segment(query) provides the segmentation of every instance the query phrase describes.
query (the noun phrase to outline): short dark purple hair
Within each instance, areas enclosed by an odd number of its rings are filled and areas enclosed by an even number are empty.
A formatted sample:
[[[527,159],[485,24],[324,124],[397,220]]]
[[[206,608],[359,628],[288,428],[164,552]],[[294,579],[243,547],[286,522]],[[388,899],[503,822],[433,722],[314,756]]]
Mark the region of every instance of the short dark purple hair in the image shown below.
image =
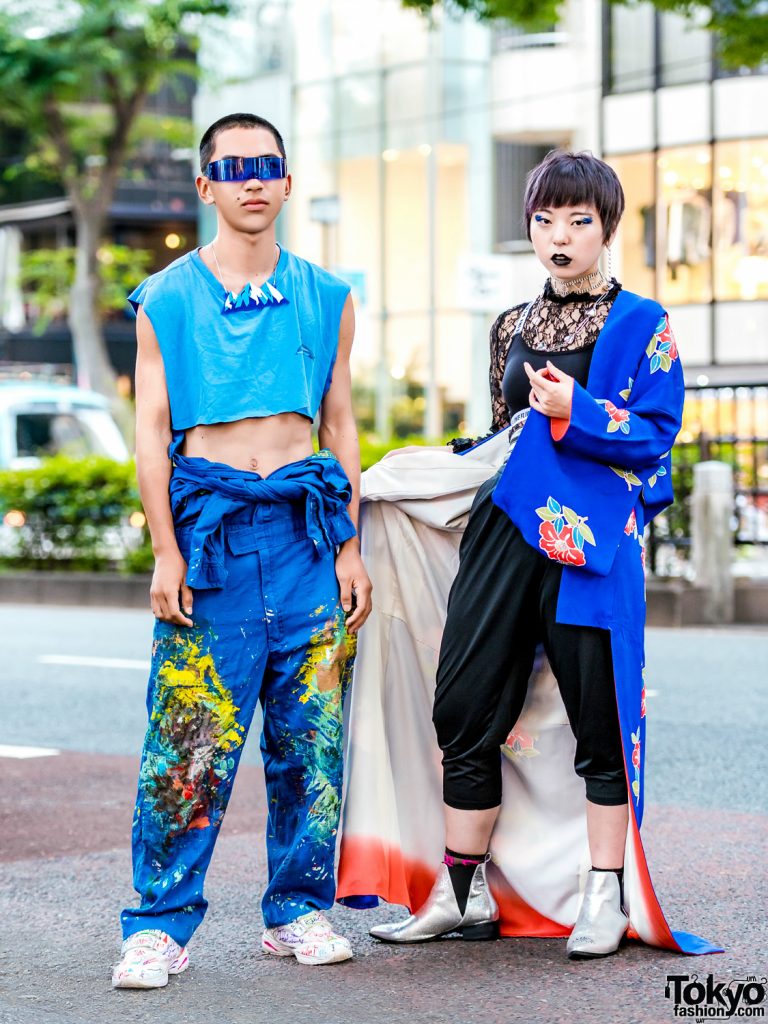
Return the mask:
[[[526,232],[529,239],[531,218],[536,210],[573,206],[590,205],[598,211],[603,227],[603,238],[606,242],[614,233],[624,211],[625,203],[624,193],[616,172],[606,163],[587,151],[576,153],[558,149],[552,151],[528,174],[524,199],[524,211]]]

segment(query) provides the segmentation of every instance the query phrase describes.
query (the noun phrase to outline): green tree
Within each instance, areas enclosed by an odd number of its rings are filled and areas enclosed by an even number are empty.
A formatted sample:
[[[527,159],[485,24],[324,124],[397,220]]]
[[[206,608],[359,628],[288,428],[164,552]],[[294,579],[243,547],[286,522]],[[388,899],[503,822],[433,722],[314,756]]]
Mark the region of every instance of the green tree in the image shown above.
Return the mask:
[[[649,0],[657,10],[677,13],[700,25],[702,16],[706,28],[716,33],[718,38],[718,57],[724,65],[731,68],[756,67],[768,58],[768,14],[764,0]],[[448,13],[471,13],[483,21],[505,20],[529,31],[538,31],[557,22],[564,0],[402,0],[403,6],[420,10],[423,14],[430,14],[442,5]],[[637,0],[610,0],[611,3],[636,5]]]
[[[162,85],[183,75],[196,75],[195,61],[179,57],[183,45],[193,49],[195,21],[201,17],[229,13],[230,0],[46,0],[0,0],[0,121],[23,131],[32,143],[31,159],[38,169],[53,170],[71,201],[76,232],[75,269],[67,308],[79,378],[111,398],[116,395],[114,371],[108,357],[102,325],[103,281],[98,260],[117,183],[130,153],[149,134],[191,142],[191,126],[174,119],[154,120],[141,115],[148,97]]]
[[[35,331],[41,333],[53,319],[65,316],[68,310],[68,298],[75,280],[76,252],[75,247],[61,247],[56,249],[34,249],[22,253],[19,280],[22,291],[35,313]],[[103,315],[125,309],[127,295],[146,275],[152,259],[151,251],[120,245],[102,244],[96,254],[99,283],[97,298],[99,313]]]

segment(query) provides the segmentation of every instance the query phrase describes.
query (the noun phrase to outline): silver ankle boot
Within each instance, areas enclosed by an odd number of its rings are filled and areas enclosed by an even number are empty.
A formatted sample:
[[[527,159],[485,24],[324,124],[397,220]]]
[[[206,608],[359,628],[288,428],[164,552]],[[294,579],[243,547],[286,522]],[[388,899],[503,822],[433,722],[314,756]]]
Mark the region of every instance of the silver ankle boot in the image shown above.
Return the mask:
[[[370,934],[377,939],[392,943],[412,943],[429,941],[451,932],[459,932],[464,940],[475,941],[497,939],[499,935],[498,916],[498,907],[488,886],[486,875],[486,862],[476,866],[470,887],[464,914],[460,912],[447,866],[442,864],[434,886],[427,900],[418,912],[401,922],[379,925],[370,929]]]
[[[580,910],[571,935],[567,943],[567,954],[570,959],[589,959],[607,956],[616,952],[629,924],[621,904],[621,889],[618,877],[613,871],[598,871],[590,870]]]

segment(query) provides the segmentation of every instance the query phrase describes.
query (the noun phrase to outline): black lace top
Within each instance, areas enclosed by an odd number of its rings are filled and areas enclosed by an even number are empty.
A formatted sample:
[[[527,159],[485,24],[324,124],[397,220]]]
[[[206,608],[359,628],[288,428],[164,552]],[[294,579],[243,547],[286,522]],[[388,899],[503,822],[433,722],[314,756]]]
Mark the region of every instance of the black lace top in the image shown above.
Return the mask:
[[[604,324],[621,285],[614,280],[608,292],[596,304],[596,296],[588,293],[572,293],[563,297],[554,293],[548,280],[541,296],[535,300],[522,327],[522,340],[528,349],[544,353],[573,353],[592,348]],[[490,386],[492,409],[491,431],[495,432],[509,425],[510,414],[502,389],[507,359],[520,317],[528,304],[521,304],[502,313],[493,324],[490,334]],[[561,368],[566,372],[571,372],[566,364]],[[539,360],[528,360],[538,367]],[[524,373],[520,360],[520,372]],[[588,360],[582,364],[588,368]],[[507,380],[507,391],[511,384]]]

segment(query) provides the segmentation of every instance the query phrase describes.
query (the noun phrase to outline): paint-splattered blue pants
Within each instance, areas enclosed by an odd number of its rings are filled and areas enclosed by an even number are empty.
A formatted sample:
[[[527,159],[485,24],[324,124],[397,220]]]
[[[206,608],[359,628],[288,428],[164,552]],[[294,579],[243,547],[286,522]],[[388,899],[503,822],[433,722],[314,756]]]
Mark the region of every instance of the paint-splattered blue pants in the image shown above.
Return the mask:
[[[142,757],[133,831],[134,884],[142,903],[122,913],[123,937],[145,928],[159,928],[184,945],[205,916],[203,884],[257,700],[262,704],[264,725],[261,743],[268,802],[267,845],[269,879],[262,906],[266,926],[284,924],[307,912],[332,906],[335,895],[334,858],[342,788],[342,701],[352,668],[355,639],[346,633],[334,563],[335,549],[322,550],[308,537],[305,501],[256,501],[228,515],[217,540],[225,584],[217,589],[194,589],[193,628],[156,621],[148,699],[149,724]],[[211,496],[188,493],[174,510],[180,549],[187,561],[194,560],[195,525]]]

